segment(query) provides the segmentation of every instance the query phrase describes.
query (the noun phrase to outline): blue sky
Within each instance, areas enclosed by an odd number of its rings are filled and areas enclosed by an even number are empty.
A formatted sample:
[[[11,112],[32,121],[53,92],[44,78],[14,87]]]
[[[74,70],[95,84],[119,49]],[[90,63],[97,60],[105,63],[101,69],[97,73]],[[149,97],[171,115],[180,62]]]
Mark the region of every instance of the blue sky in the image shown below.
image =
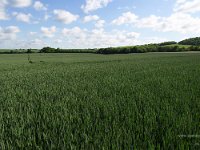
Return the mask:
[[[134,45],[161,42],[171,40],[179,41],[185,38],[199,36],[200,32],[200,0],[56,0],[0,0],[0,48],[41,48],[45,46],[64,48],[92,48],[116,46]]]

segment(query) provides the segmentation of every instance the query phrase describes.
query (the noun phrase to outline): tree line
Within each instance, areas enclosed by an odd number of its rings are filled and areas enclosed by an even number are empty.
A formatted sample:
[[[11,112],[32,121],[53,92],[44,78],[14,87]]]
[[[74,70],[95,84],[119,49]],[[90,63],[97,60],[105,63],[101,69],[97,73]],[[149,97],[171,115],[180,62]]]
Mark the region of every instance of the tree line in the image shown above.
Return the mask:
[[[39,52],[40,53],[93,53],[94,51],[94,49],[63,49],[57,48],[46,47],[42,48]]]
[[[183,47],[177,45],[167,46],[159,46],[159,44],[149,44],[147,45],[140,46],[124,47],[119,47],[111,48],[113,47],[107,48],[102,48],[97,51],[98,54],[122,54],[135,53],[139,53],[156,52],[175,52],[192,51],[200,51],[200,47],[199,46],[195,46]]]
[[[187,45],[200,46],[200,37],[194,37],[196,38],[191,38],[180,41],[179,44],[183,45]]]
[[[88,53],[107,54],[120,54],[137,53],[156,52],[173,52],[192,51],[200,51],[200,37],[195,37],[197,38],[192,38],[183,40],[177,43],[178,42],[173,41],[169,41],[161,43],[155,44],[150,44],[133,46],[115,47],[102,48],[94,49],[63,49],[57,48],[45,47],[39,50],[33,49],[29,49],[25,50],[23,49],[17,50],[13,50],[7,51],[9,50],[0,51],[0,54],[9,54],[28,53]]]

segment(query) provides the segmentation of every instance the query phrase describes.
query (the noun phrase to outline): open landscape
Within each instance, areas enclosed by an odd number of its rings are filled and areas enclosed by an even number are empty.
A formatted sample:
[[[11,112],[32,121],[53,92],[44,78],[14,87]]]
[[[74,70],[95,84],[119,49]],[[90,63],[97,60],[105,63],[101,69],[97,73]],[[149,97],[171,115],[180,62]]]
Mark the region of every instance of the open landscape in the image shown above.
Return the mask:
[[[60,1],[50,0],[0,0],[0,150],[200,150],[200,13],[200,0],[74,0],[64,0]]]
[[[86,149],[160,149],[181,149],[198,148],[199,138],[184,137],[184,135],[198,135],[200,130],[199,121],[200,123],[200,77],[200,53],[187,52],[185,53],[155,53],[116,55],[82,54],[31,54],[31,58],[34,63],[28,63],[27,58],[27,54],[12,54],[0,55],[0,99],[1,103],[0,112],[0,145],[1,149],[12,149],[12,147],[19,149]]]

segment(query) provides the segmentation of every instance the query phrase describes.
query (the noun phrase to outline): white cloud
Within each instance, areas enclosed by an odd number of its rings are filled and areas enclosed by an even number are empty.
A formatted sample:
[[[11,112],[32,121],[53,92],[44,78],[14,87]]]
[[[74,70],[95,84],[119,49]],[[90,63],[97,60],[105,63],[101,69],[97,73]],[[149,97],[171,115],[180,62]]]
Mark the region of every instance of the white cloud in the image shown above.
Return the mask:
[[[166,41],[170,41],[171,39],[164,38],[162,37],[147,37],[143,39],[142,40],[141,44],[145,44],[156,43],[161,43]]]
[[[7,14],[6,14],[5,10],[0,8],[0,20],[7,20],[8,18]]]
[[[151,28],[154,30],[164,32],[178,32],[183,34],[192,33],[200,33],[200,27],[199,29],[200,23],[200,18],[195,17],[197,18],[191,16],[191,15],[183,13],[174,13],[168,17],[162,17],[152,16],[138,20],[136,26],[140,28]]]
[[[0,0],[0,20],[5,20],[9,19],[9,15],[6,13],[6,7],[8,7],[8,6],[21,8],[30,6],[32,2],[32,0]]]
[[[129,32],[129,34],[128,32],[126,36],[129,38],[139,38],[140,34],[141,33],[133,32]]]
[[[124,12],[121,16],[111,22],[116,25],[121,25],[128,24],[134,26],[132,27],[145,28],[150,28],[156,31],[165,32],[178,32],[183,34],[192,33],[200,33],[200,27],[199,29],[200,23],[200,18],[198,17],[194,17],[189,14],[180,12],[174,13],[167,17],[163,17],[152,15],[149,16],[144,18],[140,18],[134,14],[129,12],[125,13]]]
[[[6,5],[8,3],[7,0],[1,0],[0,2],[0,6]]]
[[[43,34],[45,37],[49,37],[49,38],[53,37],[55,32],[56,32],[56,28],[57,27],[53,26],[49,28],[45,27],[41,27],[41,30]]]
[[[9,26],[4,28],[0,27],[0,38],[1,42],[3,40],[12,40],[16,38],[16,34],[21,31],[20,30],[17,26]]]
[[[21,48],[27,48],[25,49],[30,48],[35,48],[39,49],[43,47],[48,46],[47,43],[46,43],[42,40],[38,38],[33,39],[28,41],[29,40],[22,40],[18,41],[17,45]]]
[[[103,28],[105,23],[105,20],[99,20],[95,23],[95,27],[99,28]]]
[[[44,16],[44,20],[48,20],[51,16],[46,13]]]
[[[38,38],[32,40],[28,43],[31,44],[28,46],[33,45],[39,45],[43,44],[43,41],[40,39],[36,39]]]
[[[161,22],[162,18],[161,17],[153,15],[148,16],[150,17],[143,18],[136,20],[135,24],[137,27],[144,28],[159,28],[162,24],[162,20]]]
[[[41,22],[38,20],[36,20],[31,23],[33,24],[39,24]]]
[[[101,28],[99,29],[94,29],[90,31],[85,29],[82,29],[78,27],[75,27],[70,29],[64,28],[62,32],[65,37],[65,40],[66,44],[71,46],[72,47],[77,48],[81,48],[108,47],[113,46],[132,45],[137,44],[139,43],[138,39],[140,35],[139,33],[133,32],[123,31],[117,30],[113,30],[109,32],[103,31],[105,30]]]
[[[7,20],[8,19],[8,15],[6,13],[5,9],[7,2],[7,0],[1,0],[0,3],[0,20]]]
[[[198,0],[178,0],[175,6],[174,11],[176,12],[189,13],[193,13],[200,12],[200,1]]]
[[[65,28],[62,30],[62,34],[65,36],[68,36],[69,38],[69,35],[73,37],[71,38],[75,37],[77,39],[85,38],[86,36],[86,34],[87,30],[83,30],[78,27],[74,27],[70,29]]]
[[[170,16],[166,18],[162,18],[162,22],[160,28],[161,31],[165,31],[165,32],[169,31],[174,32],[179,32],[184,34],[191,33],[200,33],[200,27],[199,29],[200,23],[200,18],[196,18],[191,16],[191,15],[183,13],[175,13]]]
[[[16,26],[9,26],[7,27],[3,30],[5,34],[6,33],[11,33],[11,34],[20,32],[20,29]]]
[[[127,13],[124,13],[119,17],[116,19],[112,21],[112,24],[120,25],[124,24],[128,24],[137,22],[138,16],[133,13],[129,12],[125,12]]]
[[[88,22],[95,21],[99,20],[99,16],[95,15],[87,15],[89,16],[85,16],[83,20],[84,23]]]
[[[106,7],[111,1],[112,3],[112,0],[86,0],[86,4],[81,6],[81,7],[85,13],[88,13],[92,11],[96,10],[100,8]]]
[[[32,4],[32,0],[7,0],[9,4],[10,5],[14,7],[27,7],[31,5]]]
[[[69,24],[77,20],[79,17],[78,15],[75,15],[67,11],[58,9],[56,10],[54,10],[54,15],[56,16],[56,20],[57,20],[63,23],[68,24]]]
[[[59,44],[61,45],[66,42],[66,45],[71,45],[71,47],[106,47],[111,46],[132,45],[144,42],[146,43],[153,42],[163,41],[164,39],[155,37],[147,38],[141,42],[139,40],[140,34],[136,32],[115,30],[107,31],[109,30],[104,29],[106,22],[97,15],[87,14],[81,21],[85,23],[91,22],[94,26],[94,30],[81,29],[80,27],[66,28],[62,29],[62,35],[57,40],[57,37],[53,38],[57,30],[55,26],[49,27],[41,27],[41,32],[44,34],[41,36],[35,32],[28,32],[27,36],[28,35],[36,35],[32,37],[37,39],[30,40],[25,43],[34,43],[43,44],[39,38],[46,37],[51,37],[51,40],[47,39],[49,43]],[[136,14],[130,11],[133,9],[131,6],[125,7],[119,7],[118,9],[126,10],[127,12],[121,14],[121,16],[117,17],[112,21],[112,25],[129,25],[133,27],[132,29],[141,28],[139,29],[147,28],[154,31],[162,32],[166,32],[181,33],[183,37],[193,34],[200,34],[200,17],[196,14],[200,12],[200,0],[175,0],[172,9],[173,9],[170,15],[164,17],[156,15],[149,15],[144,17],[140,17]],[[7,15],[7,8],[12,9],[12,7],[22,8],[31,6],[32,1],[33,3],[32,7],[33,7],[37,10],[47,10],[47,5],[43,4],[41,0],[0,0],[0,21],[8,19],[12,16]],[[53,10],[53,15],[45,11],[43,16],[44,20],[48,20],[49,17],[54,18],[62,23],[69,24],[77,20],[78,20],[79,16],[65,10],[59,9]],[[114,0],[85,0],[86,2],[82,7],[85,13],[89,13],[96,10],[105,7]],[[18,32],[20,32],[18,27],[14,26],[0,28],[0,40],[15,39]],[[15,16],[16,20],[21,21],[28,23],[40,23],[38,22],[42,20],[39,18],[34,22],[33,17],[30,13],[27,13],[25,8],[22,13],[18,12],[15,12],[11,15]]]
[[[47,7],[43,6],[45,5],[39,1],[37,1],[35,2],[33,8],[34,6],[35,10],[39,11],[42,10],[47,10]]]
[[[61,39],[57,39],[53,41],[58,44],[63,42],[62,41]]]
[[[31,14],[27,14],[15,12],[14,11],[13,16],[15,16],[18,21],[27,22],[25,23],[30,23],[30,20],[32,16]]]
[[[164,32],[178,32],[184,34],[188,34],[193,33],[200,34],[200,28],[199,30],[200,22],[200,17],[195,17],[190,14],[191,13],[199,12],[200,10],[200,1],[198,0],[177,0],[174,7],[174,11],[171,15],[167,17],[163,17],[152,15],[148,17],[144,18],[138,18],[135,26],[142,28],[151,28],[154,30]]]
[[[32,35],[36,35],[38,33],[36,32],[31,32],[28,34]]]
[[[95,21],[95,27],[98,28],[102,28],[104,26],[105,22],[105,20],[100,19],[99,16],[95,15],[87,15],[89,16],[85,16],[83,20],[84,23],[91,22],[91,21]]]
[[[188,0],[176,0],[176,4],[180,4],[186,2]]]

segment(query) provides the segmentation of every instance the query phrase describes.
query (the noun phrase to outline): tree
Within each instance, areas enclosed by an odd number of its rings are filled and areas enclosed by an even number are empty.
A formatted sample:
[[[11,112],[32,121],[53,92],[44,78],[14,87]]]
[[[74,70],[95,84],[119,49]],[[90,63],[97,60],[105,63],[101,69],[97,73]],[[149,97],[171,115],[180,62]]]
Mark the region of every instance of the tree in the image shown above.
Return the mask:
[[[195,37],[197,38],[191,38],[180,41],[179,44],[183,45],[187,45],[200,46],[200,37]]]
[[[27,53],[32,53],[32,50],[31,49],[27,49]]]
[[[49,47],[45,47],[41,49],[40,52],[41,53],[55,53],[56,51],[56,49],[54,48]]]

